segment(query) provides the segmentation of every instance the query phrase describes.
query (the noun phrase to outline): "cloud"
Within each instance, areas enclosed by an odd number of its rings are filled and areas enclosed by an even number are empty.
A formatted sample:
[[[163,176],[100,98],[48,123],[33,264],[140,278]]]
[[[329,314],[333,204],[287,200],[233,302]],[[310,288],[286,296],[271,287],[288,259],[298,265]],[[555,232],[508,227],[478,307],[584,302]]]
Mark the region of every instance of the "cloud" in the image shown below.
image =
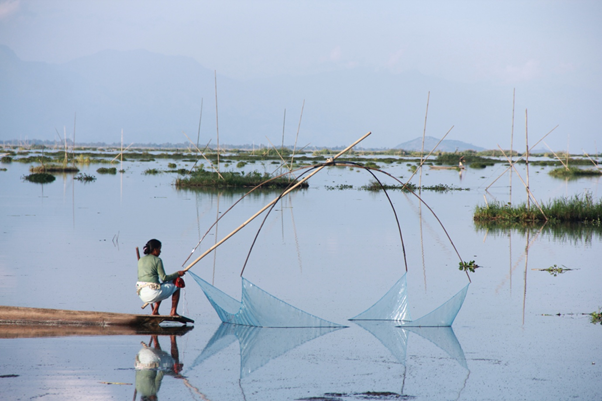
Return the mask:
[[[20,5],[20,0],[10,0],[0,3],[0,19],[3,19],[9,16],[18,10]]]
[[[342,56],[342,51],[340,46],[336,46],[335,48],[331,50],[330,55],[330,60],[334,62],[340,61]]]

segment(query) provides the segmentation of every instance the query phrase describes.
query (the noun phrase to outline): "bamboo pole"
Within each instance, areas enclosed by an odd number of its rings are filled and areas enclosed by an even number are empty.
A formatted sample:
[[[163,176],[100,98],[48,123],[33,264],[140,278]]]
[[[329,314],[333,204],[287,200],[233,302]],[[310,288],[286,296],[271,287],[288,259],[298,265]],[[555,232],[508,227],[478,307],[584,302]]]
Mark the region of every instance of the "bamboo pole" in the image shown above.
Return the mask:
[[[291,159],[291,166],[289,170],[292,170],[293,168],[294,157],[295,155],[298,138],[301,124],[304,107],[305,101],[305,99],[304,98],[302,105],[299,122],[294,145],[292,154]]]
[[[544,143],[546,146],[554,155],[561,163],[565,168],[567,170],[569,170],[568,164],[565,164],[561,158],[550,148],[548,144],[544,141]]]
[[[536,143],[532,146],[530,150],[532,150],[550,134],[559,126],[557,125],[545,135]],[[508,167],[507,167],[505,171],[496,178],[485,190],[488,191],[489,188],[499,179],[507,172],[512,169],[512,165]],[[523,159],[523,157],[519,158],[518,158],[516,162],[518,163],[519,161]]]
[[[185,268],[182,270],[187,271],[207,255],[247,225],[258,216],[286,195],[323,169],[329,164],[325,164],[318,168],[291,187],[265,206],[237,228],[218,242],[216,243],[191,263]],[[327,163],[333,161],[352,148],[371,134],[371,132],[370,131],[352,144],[327,161]]]
[[[529,186],[529,157],[528,136],[528,119],[527,108],[525,111],[525,127],[526,145],[525,143],[526,149],[526,154],[525,158],[526,166],[526,179],[527,201],[527,208],[529,211],[530,207],[530,200],[529,195],[530,191]]]
[[[515,171],[520,180],[521,180],[527,191],[528,198],[529,200],[529,196],[533,199],[534,203],[535,203],[546,220],[547,222],[547,217],[543,211],[539,204],[530,190],[528,186],[517,171],[513,163],[512,167]],[[505,153],[499,145],[498,144],[498,148],[502,151],[502,153],[507,160],[509,160]]]
[[[217,171],[219,175],[219,155],[220,151],[219,136],[218,114],[218,104],[217,89],[217,85],[216,70],[214,70],[215,93],[216,116],[216,123],[217,143]]]
[[[512,165],[513,161],[513,138],[514,130],[515,108],[515,87],[513,90],[513,101],[512,114],[511,133],[510,154],[510,165]],[[510,174],[509,181],[509,203],[512,204],[512,178],[513,174]]]

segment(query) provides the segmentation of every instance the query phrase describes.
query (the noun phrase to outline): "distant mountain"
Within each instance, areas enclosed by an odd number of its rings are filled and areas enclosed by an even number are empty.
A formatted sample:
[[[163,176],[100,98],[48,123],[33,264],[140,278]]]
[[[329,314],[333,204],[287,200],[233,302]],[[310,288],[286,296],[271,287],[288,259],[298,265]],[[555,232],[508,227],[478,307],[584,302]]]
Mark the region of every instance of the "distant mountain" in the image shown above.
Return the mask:
[[[471,150],[478,151],[482,151],[486,149],[469,143],[456,140],[444,140],[437,146],[437,150],[448,152]],[[400,144],[394,147],[397,149],[401,149],[409,151],[420,151],[422,148],[422,137],[417,138]],[[424,145],[424,151],[428,153],[436,146],[439,141],[439,139],[429,136],[425,136]]]
[[[280,76],[242,81],[217,74],[217,106],[214,72],[192,58],[162,55],[142,50],[121,51],[107,50],[61,64],[23,61],[8,47],[0,45],[0,140],[21,139],[55,140],[65,132],[72,139],[75,119],[76,143],[119,142],[123,128],[125,143],[180,143],[188,141],[183,132],[196,142],[202,104],[200,143],[216,146],[218,125],[221,144],[284,145],[293,147],[299,133],[297,146],[344,147],[370,130],[373,134],[358,146],[365,148],[389,148],[405,139],[421,136],[425,119],[425,105],[429,91],[428,132],[440,137],[453,126],[450,136],[470,142],[474,138],[487,148],[508,147],[512,105],[512,86],[454,82],[412,71],[397,73],[358,67],[302,76]],[[602,97],[593,89],[556,92],[524,84],[517,88],[516,112],[529,106],[529,133],[547,132],[558,123],[575,132],[591,132],[592,119],[599,119]],[[459,142],[444,141],[445,149],[479,148]],[[425,148],[435,146],[429,142]]]

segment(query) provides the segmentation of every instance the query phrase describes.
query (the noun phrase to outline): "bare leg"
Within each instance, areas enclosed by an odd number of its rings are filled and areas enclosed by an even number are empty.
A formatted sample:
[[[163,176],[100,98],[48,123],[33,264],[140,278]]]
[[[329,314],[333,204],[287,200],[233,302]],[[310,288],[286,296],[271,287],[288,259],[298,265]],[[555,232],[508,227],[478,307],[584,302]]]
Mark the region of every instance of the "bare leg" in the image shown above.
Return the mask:
[[[152,315],[159,315],[159,307],[161,303],[161,301],[160,301],[153,304]]]
[[[178,316],[177,312],[176,312],[180,297],[180,289],[178,288],[174,293],[172,296],[172,306],[170,314],[172,316]]]

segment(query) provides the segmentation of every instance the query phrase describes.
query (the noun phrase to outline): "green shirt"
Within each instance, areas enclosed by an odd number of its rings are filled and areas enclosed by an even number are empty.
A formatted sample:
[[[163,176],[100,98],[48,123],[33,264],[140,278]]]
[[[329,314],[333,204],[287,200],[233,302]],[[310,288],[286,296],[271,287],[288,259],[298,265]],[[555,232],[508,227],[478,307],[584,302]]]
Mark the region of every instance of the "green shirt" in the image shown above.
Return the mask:
[[[166,276],[162,261],[159,257],[150,254],[142,257],[138,262],[138,281],[160,284],[163,282],[167,282],[172,281],[178,277],[177,272]]]

